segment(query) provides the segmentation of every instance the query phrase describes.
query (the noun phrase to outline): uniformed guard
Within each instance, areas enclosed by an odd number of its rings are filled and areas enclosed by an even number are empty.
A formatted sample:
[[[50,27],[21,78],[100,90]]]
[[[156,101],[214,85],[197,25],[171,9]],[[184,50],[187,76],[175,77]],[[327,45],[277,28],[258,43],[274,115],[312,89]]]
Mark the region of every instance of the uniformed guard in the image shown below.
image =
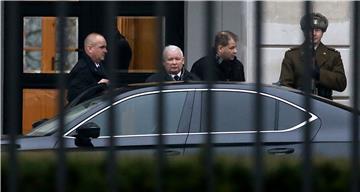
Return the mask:
[[[334,49],[326,46],[321,42],[324,32],[326,32],[328,25],[328,21],[326,17],[319,13],[312,13],[309,15],[304,15],[300,22],[300,26],[305,35],[309,34],[305,31],[308,31],[311,36],[310,41],[313,50],[311,58],[314,65],[312,68],[312,74],[309,75],[314,83],[314,89],[312,89],[312,93],[332,100],[332,90],[340,91],[340,92],[345,90],[347,82],[341,57],[340,53]],[[305,41],[304,43],[287,51],[282,62],[279,84],[282,85],[303,90],[304,86],[304,82],[305,52]],[[310,25],[306,22],[311,21]]]

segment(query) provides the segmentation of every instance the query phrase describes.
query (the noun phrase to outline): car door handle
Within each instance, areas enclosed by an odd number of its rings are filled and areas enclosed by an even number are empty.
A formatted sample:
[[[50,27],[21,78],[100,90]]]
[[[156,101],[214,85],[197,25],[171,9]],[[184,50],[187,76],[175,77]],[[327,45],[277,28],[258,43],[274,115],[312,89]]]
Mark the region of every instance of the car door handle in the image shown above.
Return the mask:
[[[268,153],[271,154],[275,155],[290,154],[294,152],[295,150],[292,148],[271,148],[273,149],[268,149]]]

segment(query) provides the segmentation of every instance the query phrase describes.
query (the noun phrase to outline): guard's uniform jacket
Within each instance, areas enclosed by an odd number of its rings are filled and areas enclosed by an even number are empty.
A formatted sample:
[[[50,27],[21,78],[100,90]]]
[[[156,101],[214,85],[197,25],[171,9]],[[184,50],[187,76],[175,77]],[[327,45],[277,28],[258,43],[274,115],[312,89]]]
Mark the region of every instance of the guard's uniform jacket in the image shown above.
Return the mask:
[[[332,99],[332,89],[340,92],[345,90],[347,82],[342,61],[340,53],[336,50],[332,48],[328,47],[321,43],[320,43],[318,47],[315,52],[315,62],[319,70],[318,79],[315,78],[315,83],[317,90],[317,95],[331,99]],[[280,77],[279,81],[281,85],[291,87],[297,89],[302,89],[304,81],[303,78],[303,70],[305,58],[304,53],[304,43],[302,45],[291,49],[285,52],[285,56],[282,63]]]

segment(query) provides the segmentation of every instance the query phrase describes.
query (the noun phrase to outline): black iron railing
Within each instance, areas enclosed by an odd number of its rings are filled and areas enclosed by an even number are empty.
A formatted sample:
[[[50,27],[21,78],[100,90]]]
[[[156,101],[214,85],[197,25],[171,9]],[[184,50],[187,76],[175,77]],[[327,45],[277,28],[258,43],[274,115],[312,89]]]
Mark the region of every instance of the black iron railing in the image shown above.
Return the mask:
[[[358,77],[359,69],[358,65],[360,61],[359,57],[360,33],[360,2],[352,2],[353,12],[352,20],[354,25],[351,33],[353,41],[352,48],[352,66],[353,88],[352,95],[354,111],[352,127],[353,132],[351,161],[352,171],[351,190],[355,192],[359,191],[359,184],[355,182],[359,180],[359,127],[358,121],[359,99],[359,84]],[[66,79],[63,65],[60,65],[60,74],[58,77],[58,87],[60,91],[59,98],[60,119],[59,126],[59,146],[57,152],[58,161],[57,166],[57,180],[56,191],[61,192],[66,191],[66,181],[67,173],[65,148],[63,139],[64,127],[64,100]],[[214,191],[216,183],[216,177],[214,173],[213,152],[212,138],[213,122],[212,111],[216,110],[213,105],[214,95],[209,91],[206,93],[206,121],[207,133],[205,149],[206,153],[204,160],[204,165],[206,172],[206,191]],[[264,191],[264,170],[262,148],[262,135],[260,134],[263,116],[262,112],[264,107],[259,93],[254,105],[256,109],[255,121],[256,131],[255,138],[256,144],[254,150],[254,175],[256,179],[254,182],[256,192]],[[166,157],[164,153],[164,140],[163,136],[164,130],[164,99],[162,92],[164,83],[160,83],[158,87],[160,91],[157,104],[157,121],[161,122],[157,133],[159,134],[157,152],[156,187],[156,191],[164,191],[164,167],[166,164]],[[262,50],[262,27],[263,13],[262,2],[256,0],[255,5],[255,48],[254,52],[256,71],[256,92],[260,93],[262,88],[263,59]],[[304,142],[303,171],[303,191],[307,192],[312,190],[313,177],[312,168],[312,151],[311,144],[310,123],[306,124],[303,138]],[[114,178],[116,178],[115,166],[114,127],[116,127],[114,119],[114,112],[111,106],[109,120],[110,136],[107,160],[107,178],[110,191],[117,191]],[[9,159],[10,164],[8,184],[8,191],[13,192],[18,191],[18,167],[16,143],[17,135],[17,129],[9,129],[10,140]],[[65,46],[65,21],[64,19],[67,15],[67,5],[59,1],[57,9],[57,16],[60,18],[58,34],[60,45],[60,63],[64,63],[66,55]],[[215,30],[214,17],[214,2],[206,2],[206,34],[204,34],[204,49],[210,51],[211,44]],[[312,61],[311,56],[311,50],[305,50],[305,59],[308,64],[304,69],[307,76],[304,80],[304,89],[306,96],[304,101],[306,110],[311,111],[312,104],[309,96],[311,92],[310,70]],[[9,100],[3,105],[19,106],[15,99],[19,93],[20,87],[15,75],[8,75],[9,79],[4,79]],[[20,29],[10,24],[10,18],[16,18],[18,13],[19,5],[15,3],[8,7],[6,18],[6,26],[1,26],[2,28],[6,27],[8,33],[17,34],[21,34]],[[106,9],[105,22],[111,38],[111,32],[113,25],[113,20],[116,15],[112,2],[109,2],[104,8]],[[7,41],[3,46],[9,53],[10,58],[17,58],[12,52],[18,50],[19,42],[11,42]],[[212,81],[214,74],[214,65],[209,65],[207,73],[210,78],[206,82],[208,90],[212,88],[214,81]],[[15,127],[20,127],[15,113],[8,110],[7,115],[9,123]],[[17,74],[21,66],[15,65],[8,65],[8,72],[12,74]],[[312,8],[312,2],[306,1],[304,4],[304,13],[307,14],[311,12]],[[163,2],[158,2],[158,6],[157,10],[159,17],[165,15]],[[113,91],[114,87],[110,84],[109,104],[110,106],[114,99]],[[158,42],[162,42],[164,34],[159,30],[157,36]],[[110,73],[110,81],[115,81],[114,73]],[[311,39],[306,36],[305,43],[310,45]],[[311,32],[310,21],[305,31]],[[116,63],[115,58],[109,58],[112,63]],[[161,51],[158,51],[159,58],[161,58]],[[160,22],[159,29],[161,29],[162,22]],[[107,49],[116,49],[112,46]],[[111,70],[115,66],[110,66]],[[309,120],[306,116],[305,119]]]

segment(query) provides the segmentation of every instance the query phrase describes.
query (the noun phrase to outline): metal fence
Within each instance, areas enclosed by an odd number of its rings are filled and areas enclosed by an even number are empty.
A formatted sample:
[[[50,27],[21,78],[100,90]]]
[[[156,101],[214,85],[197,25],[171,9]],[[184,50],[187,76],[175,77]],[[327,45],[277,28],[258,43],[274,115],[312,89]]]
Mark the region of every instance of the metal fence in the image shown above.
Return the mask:
[[[352,128],[353,134],[352,154],[351,163],[352,168],[351,183],[351,191],[355,192],[359,191],[359,184],[355,181],[359,181],[359,129],[358,120],[359,92],[358,74],[360,34],[359,28],[360,12],[360,2],[352,2],[353,12],[352,18],[353,22],[352,34],[353,46],[352,52],[353,92],[353,124]],[[264,167],[263,163],[261,126],[263,122],[257,120],[262,118],[263,105],[259,93],[255,105],[257,119],[255,119],[256,131],[255,137],[256,145],[253,155],[254,161],[254,174],[256,177],[254,184],[256,192],[264,191]],[[209,106],[206,118],[207,136],[205,148],[206,153],[205,158],[206,181],[207,191],[213,191],[215,183],[214,168],[214,164],[213,160],[214,156],[212,143],[213,139],[211,133],[213,129],[212,114],[212,101],[214,96],[209,91],[206,98],[207,105]],[[262,68],[263,58],[261,47],[262,37],[263,3],[259,1],[255,2],[255,38],[255,50],[252,52],[255,54],[256,76],[256,92],[261,92],[262,88],[261,84],[262,80],[263,66]],[[64,144],[62,135],[64,134],[64,103],[63,99],[59,99],[60,118],[59,129],[59,138],[60,142],[57,151],[57,191],[61,192],[66,191],[66,185],[67,167],[65,166],[66,156]],[[160,92],[158,99],[158,122],[162,122],[158,130],[157,165],[156,179],[157,183],[156,191],[163,191],[164,183],[163,179],[164,169],[164,165],[167,159],[164,153],[164,141],[163,136],[164,130],[163,123],[164,105],[162,92]],[[312,183],[312,160],[310,130],[309,124],[307,124],[303,137],[305,143],[304,148],[305,154],[303,158],[303,191],[311,191]],[[18,165],[16,144],[17,134],[16,129],[9,129],[9,133],[11,142],[9,152],[9,158],[10,166],[8,184],[10,192],[18,191]],[[116,191],[116,187],[114,177],[117,174],[112,167],[114,167],[115,152],[113,136],[115,132],[114,127],[114,113],[112,109],[109,117],[110,127],[110,139],[107,160],[108,167],[107,172],[108,175],[107,180],[110,187],[110,191]],[[65,24],[64,19],[67,15],[68,6],[62,2],[58,2],[57,11],[57,15],[60,19],[59,32],[58,36],[60,40],[60,63],[63,63],[65,56]],[[205,42],[212,42],[214,29],[213,16],[214,18],[214,2],[207,2],[206,5],[206,29],[209,33],[204,34]],[[19,89],[16,77],[15,76],[4,80],[5,84],[12,85],[7,87],[5,91],[10,93],[9,105],[14,107],[18,105],[14,99]],[[59,98],[64,98],[65,92],[65,86],[64,67],[60,68],[61,74],[58,79],[58,87],[60,91]],[[311,81],[304,82],[306,95],[305,100],[306,110],[311,110],[312,106],[309,95],[310,95]],[[19,42],[6,43],[4,49],[8,51],[11,58],[17,58],[13,51]],[[114,7],[111,2],[106,6],[107,18],[113,18],[115,15]],[[10,124],[15,127],[19,127],[16,115],[9,111],[8,116]],[[8,12],[8,17],[15,17],[20,6],[10,6]],[[10,25],[1,27],[7,27],[9,33],[22,34],[19,28]],[[312,2],[306,1],[304,4],[304,13],[309,14],[312,9]],[[159,0],[157,13],[162,16],[165,10]],[[113,101],[114,97],[113,92],[114,87],[110,85],[109,104]],[[309,64],[305,70],[310,71],[311,56],[308,52],[306,59]],[[10,71],[19,71],[20,66],[14,65],[9,65]],[[212,88],[214,82],[210,81],[206,81],[208,90]],[[214,69],[209,68],[208,73],[212,77]],[[163,35],[159,32],[157,39],[162,39]],[[161,83],[157,89],[163,90],[163,84]],[[116,77],[110,73],[110,81]],[[205,44],[204,47],[211,48],[211,44]],[[108,22],[108,26],[113,25]],[[305,42],[310,42],[308,38]],[[160,50],[157,54],[161,55]],[[110,26],[107,30],[111,30]]]

